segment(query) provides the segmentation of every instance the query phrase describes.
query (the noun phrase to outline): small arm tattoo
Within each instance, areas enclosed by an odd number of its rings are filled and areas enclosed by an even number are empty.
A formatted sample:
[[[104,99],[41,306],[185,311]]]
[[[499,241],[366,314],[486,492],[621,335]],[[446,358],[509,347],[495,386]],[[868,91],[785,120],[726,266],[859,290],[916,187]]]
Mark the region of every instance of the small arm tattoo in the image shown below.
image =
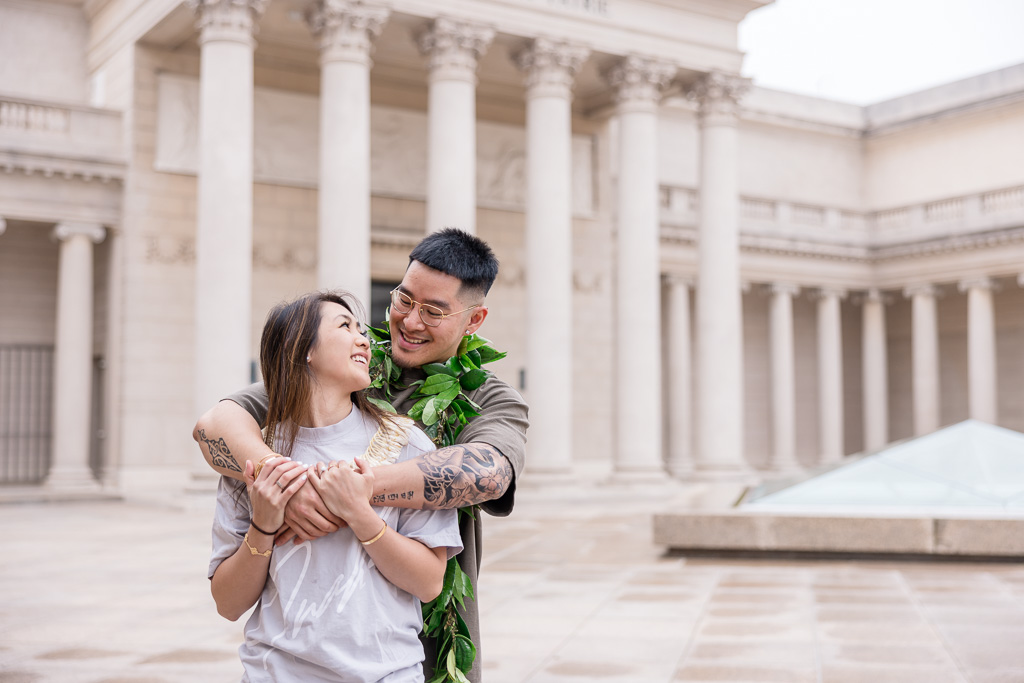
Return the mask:
[[[205,445],[211,457],[213,466],[227,470],[241,473],[243,471],[236,459],[232,455],[226,443],[223,438],[210,439],[206,435],[203,429],[198,430],[199,442]]]
[[[470,506],[498,498],[508,489],[513,477],[511,464],[498,450],[484,444],[476,445],[456,445],[425,454],[419,466],[424,476],[424,497],[430,507],[438,509],[450,509]]]
[[[385,506],[391,503],[402,500],[413,500],[414,496],[414,491],[410,490],[405,492],[399,492],[375,495],[370,499],[371,504],[376,505]]]

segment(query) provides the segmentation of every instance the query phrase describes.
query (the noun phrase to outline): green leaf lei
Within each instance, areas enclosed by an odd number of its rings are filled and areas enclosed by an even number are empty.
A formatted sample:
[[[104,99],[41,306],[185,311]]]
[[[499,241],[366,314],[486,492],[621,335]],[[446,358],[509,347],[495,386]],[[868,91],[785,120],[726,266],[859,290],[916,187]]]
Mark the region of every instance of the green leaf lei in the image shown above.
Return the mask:
[[[410,398],[414,403],[407,415],[422,424],[425,431],[439,448],[455,444],[459,434],[469,420],[480,414],[480,408],[464,393],[481,387],[492,373],[481,366],[505,358],[506,353],[496,351],[487,339],[472,334],[463,337],[456,355],[444,363],[434,363],[422,366],[428,377],[409,384],[416,387]],[[468,627],[456,606],[464,608],[464,599],[474,599],[474,590],[469,576],[463,572],[456,559],[452,557],[447,564],[441,593],[434,601],[423,605],[424,634],[438,640],[438,654],[433,676],[428,683],[469,683],[467,675],[475,659],[477,650],[471,639]],[[372,403],[389,412],[397,412],[391,404],[392,391],[407,388],[400,383],[401,369],[392,361],[390,331],[387,322],[383,328],[367,327],[373,348],[370,365],[371,389],[380,389],[387,399],[369,398]],[[471,508],[463,508],[458,513],[473,515]]]

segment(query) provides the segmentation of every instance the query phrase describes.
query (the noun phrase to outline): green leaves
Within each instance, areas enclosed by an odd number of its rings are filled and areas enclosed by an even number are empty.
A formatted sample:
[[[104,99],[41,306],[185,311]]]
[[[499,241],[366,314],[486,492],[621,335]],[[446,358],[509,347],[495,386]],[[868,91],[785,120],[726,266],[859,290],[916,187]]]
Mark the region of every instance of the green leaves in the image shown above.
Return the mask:
[[[423,425],[425,433],[440,447],[454,445],[463,427],[473,418],[480,415],[481,408],[465,394],[481,388],[491,375],[482,365],[502,359],[506,354],[493,349],[488,340],[476,335],[468,335],[463,337],[456,355],[444,362],[424,365],[425,379],[410,383],[412,406],[408,413],[410,417]],[[468,628],[457,608],[464,608],[466,599],[474,599],[474,590],[470,577],[463,572],[456,559],[448,560],[441,592],[435,600],[422,606],[425,635],[436,638],[438,642],[438,656],[430,683],[469,683],[467,676],[475,660],[477,652]],[[403,389],[400,383],[401,369],[392,363],[389,329],[368,328],[373,345],[370,368],[371,386],[382,390],[389,399],[393,391]],[[380,399],[370,399],[376,406],[393,411],[389,403]],[[458,513],[473,515],[472,508],[462,508]]]
[[[437,638],[439,645],[434,677],[430,679],[431,683],[469,682],[466,676],[476,658],[477,651],[465,621],[456,609],[456,604],[463,608],[465,599],[474,596],[471,580],[462,570],[454,557],[447,564],[441,592],[435,600],[423,605],[424,635]]]

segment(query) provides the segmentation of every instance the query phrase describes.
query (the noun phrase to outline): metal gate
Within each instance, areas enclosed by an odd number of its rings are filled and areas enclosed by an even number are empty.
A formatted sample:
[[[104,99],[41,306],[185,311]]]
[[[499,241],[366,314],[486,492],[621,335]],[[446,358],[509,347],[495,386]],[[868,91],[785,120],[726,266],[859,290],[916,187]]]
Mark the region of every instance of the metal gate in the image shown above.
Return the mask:
[[[32,345],[0,345],[0,485],[42,483],[50,467],[52,443],[53,368],[54,350],[52,346]]]

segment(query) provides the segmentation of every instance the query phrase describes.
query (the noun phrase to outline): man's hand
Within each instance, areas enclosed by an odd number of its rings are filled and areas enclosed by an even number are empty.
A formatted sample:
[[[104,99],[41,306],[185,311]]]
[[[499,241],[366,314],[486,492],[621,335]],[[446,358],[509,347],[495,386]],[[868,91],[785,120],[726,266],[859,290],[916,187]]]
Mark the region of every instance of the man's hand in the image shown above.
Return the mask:
[[[293,539],[297,543],[322,537],[337,530],[345,523],[342,519],[331,513],[316,490],[308,480],[290,499],[285,509],[285,527],[277,536],[275,542],[279,546]]]

